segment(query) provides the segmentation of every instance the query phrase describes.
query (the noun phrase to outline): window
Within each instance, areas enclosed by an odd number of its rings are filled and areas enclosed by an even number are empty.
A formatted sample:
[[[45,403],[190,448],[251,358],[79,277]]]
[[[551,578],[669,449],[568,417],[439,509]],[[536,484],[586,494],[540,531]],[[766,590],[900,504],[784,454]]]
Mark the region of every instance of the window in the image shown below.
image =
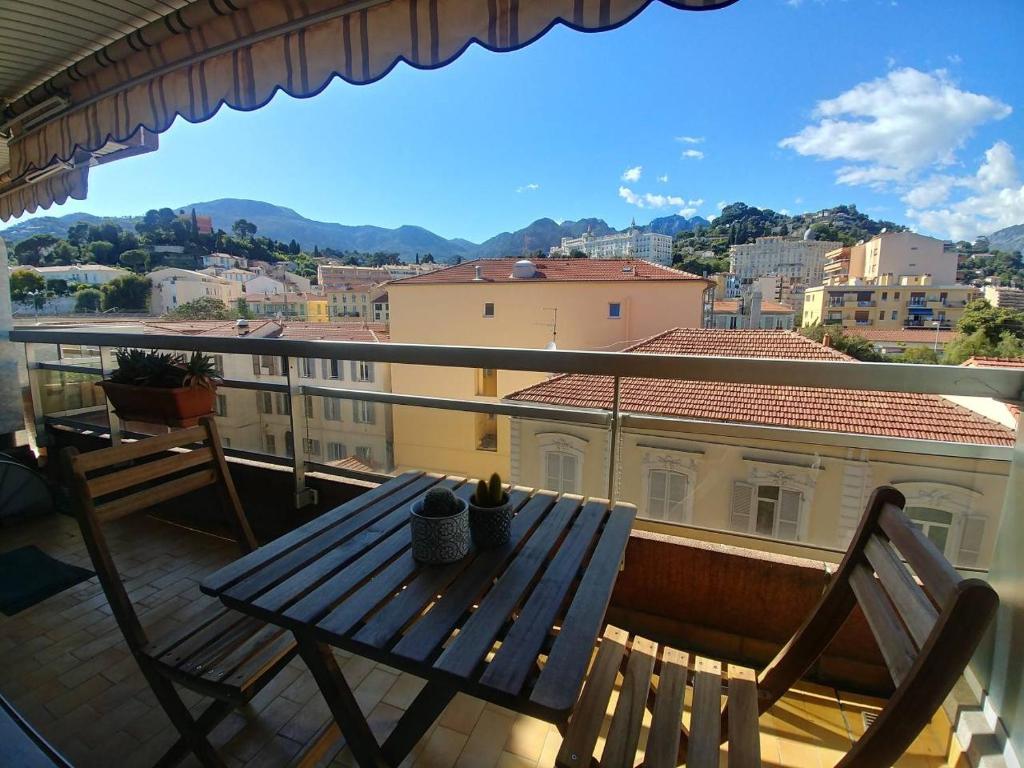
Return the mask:
[[[326,444],[327,452],[327,459],[330,461],[338,461],[347,458],[347,450],[344,444],[337,442],[329,442]]]
[[[293,446],[293,436],[291,431],[285,431],[285,452],[288,457],[294,457]]]
[[[325,398],[323,400],[324,419],[330,421],[336,421],[340,422],[342,420],[341,411],[341,401],[334,398]]]
[[[477,413],[475,423],[475,446],[477,450],[492,451],[497,451],[497,434],[496,419],[495,414]]]
[[[260,370],[255,372],[257,373],[261,372],[270,375],[278,375],[283,368],[278,365],[279,361],[277,357],[270,355],[262,355],[259,364]]]
[[[579,466],[578,457],[572,454],[556,451],[547,451],[545,455],[545,488],[560,493],[577,493],[578,489],[576,480]]]
[[[899,293],[898,291],[894,293],[894,300],[897,300],[897,302],[900,298],[900,291]]]
[[[257,411],[261,414],[273,414],[272,401],[272,394],[268,392],[257,392]]]
[[[495,307],[494,303],[490,302],[485,302],[483,312],[483,317],[487,318],[491,318],[495,316]]]
[[[738,320],[736,316],[729,316],[729,329],[737,329],[737,320]]]
[[[609,303],[608,308],[608,317],[611,318],[616,319],[621,317],[621,303]]]
[[[981,517],[961,515],[955,515],[949,511],[926,507],[908,506],[905,511],[912,524],[924,533],[938,548],[945,556],[959,566],[969,567],[978,565],[984,533],[985,519]]]
[[[353,420],[355,423],[370,424],[375,424],[375,403],[366,401],[353,401]]]
[[[322,360],[322,374],[324,379],[343,379],[343,366],[340,360]]]
[[[742,482],[735,482],[733,488],[730,513],[730,526],[733,530],[786,540],[799,540],[800,513],[803,497],[800,492],[783,488],[777,485],[753,485]]]
[[[881,296],[881,300],[883,301],[887,301],[888,299],[888,292],[882,292]]]
[[[215,415],[221,417],[227,417],[227,400],[226,395],[217,393],[215,403]]]
[[[228,437],[222,437],[222,446],[225,448],[230,448],[231,446],[231,439]]]
[[[374,382],[374,364],[370,362],[361,362],[351,361],[351,377],[353,381],[364,382]]]
[[[898,311],[894,310],[891,313],[891,320],[896,321],[898,318]]]
[[[300,378],[313,378],[315,375],[315,368],[316,370],[315,360],[311,358],[300,358],[298,361],[298,373]]]
[[[222,377],[224,376],[224,359],[223,355],[213,355],[213,360],[215,369],[218,375]]]
[[[307,419],[311,419],[314,417],[314,413],[313,396],[304,396],[304,408],[305,416]]]
[[[884,320],[885,318],[885,314],[884,310],[883,310],[879,312],[879,320]]]
[[[373,465],[373,457],[372,448],[367,446],[357,446],[355,450],[355,458],[362,463],[372,467]]]
[[[291,415],[290,397],[287,393],[277,393],[277,413],[280,415]]]
[[[321,445],[319,440],[306,438],[303,441],[304,454],[308,455],[319,456]]]
[[[488,369],[477,369],[476,382],[476,395],[481,396],[497,397],[497,373],[496,369]]]
[[[276,442],[275,435],[270,433],[264,434],[264,447],[266,452],[272,454],[276,454]]]
[[[684,522],[685,512],[684,504],[687,491],[687,476],[681,473],[669,470],[653,469],[649,471],[646,518],[680,523]]]

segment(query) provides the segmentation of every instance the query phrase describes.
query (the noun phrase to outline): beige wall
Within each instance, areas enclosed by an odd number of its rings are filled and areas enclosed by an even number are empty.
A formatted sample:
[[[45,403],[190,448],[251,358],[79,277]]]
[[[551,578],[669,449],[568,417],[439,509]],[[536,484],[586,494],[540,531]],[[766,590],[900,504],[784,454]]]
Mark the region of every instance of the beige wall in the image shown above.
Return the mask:
[[[391,341],[398,343],[543,348],[552,340],[552,325],[557,307],[557,348],[614,350],[674,327],[701,327],[704,281],[669,281],[427,284],[392,283],[389,287]],[[414,468],[481,476],[497,470],[505,475],[510,471],[508,419],[497,418],[497,450],[479,450],[476,443],[477,418],[472,414],[413,407],[394,408],[395,461],[400,469]],[[394,392],[470,399],[477,398],[477,370],[395,364],[392,373]],[[498,370],[497,397],[541,381],[548,374]],[[615,320],[608,317],[608,304],[620,303],[623,315]],[[494,317],[484,317],[484,303],[494,303]]]
[[[907,324],[910,303],[914,294],[923,294],[926,306],[932,309],[932,316],[925,318],[923,327],[932,328],[931,321],[942,318],[945,326],[954,326],[963,313],[966,304],[979,295],[979,291],[971,286],[934,284],[930,285],[840,285],[820,286],[806,290],[804,299],[802,325],[807,326],[816,322],[825,323],[829,321],[830,316],[841,317],[841,326],[849,327],[902,328]],[[829,296],[843,294],[849,298],[840,306],[829,306]],[[857,300],[857,294],[870,294],[870,305],[860,306]],[[866,318],[866,322],[858,322],[858,318]],[[945,302],[941,301],[942,294],[946,294]]]
[[[878,236],[865,243],[863,274],[854,271],[852,258],[850,276],[870,280],[887,273],[896,276],[931,274],[933,284],[952,284],[956,282],[957,255],[953,252],[945,253],[942,241],[910,232],[892,232]]]
[[[241,298],[243,293],[241,284],[216,278],[200,279],[177,278],[154,281],[151,291],[151,305],[150,309],[153,314],[163,314],[182,305],[201,298],[217,298],[229,305]]]
[[[850,540],[871,489],[884,484],[895,485],[907,495],[909,505],[937,507],[953,513],[956,526],[964,518],[984,519],[979,566],[986,567],[995,542],[1009,467],[1007,462],[932,456],[882,450],[884,440],[878,449],[862,449],[698,433],[679,433],[624,429],[621,436],[617,498],[637,504],[640,528],[744,545],[744,540],[730,533],[730,514],[733,483],[778,484],[802,494],[798,542],[766,542],[758,548],[790,554],[800,554],[794,543],[844,550]],[[608,479],[608,433],[606,429],[516,418],[512,426],[512,481],[531,486],[545,487],[544,451],[553,450],[577,455],[581,461],[578,493],[607,497]],[[679,522],[671,523],[649,521],[648,485],[651,469],[668,469],[686,475],[688,488]],[[723,532],[710,534],[679,527],[681,524]]]

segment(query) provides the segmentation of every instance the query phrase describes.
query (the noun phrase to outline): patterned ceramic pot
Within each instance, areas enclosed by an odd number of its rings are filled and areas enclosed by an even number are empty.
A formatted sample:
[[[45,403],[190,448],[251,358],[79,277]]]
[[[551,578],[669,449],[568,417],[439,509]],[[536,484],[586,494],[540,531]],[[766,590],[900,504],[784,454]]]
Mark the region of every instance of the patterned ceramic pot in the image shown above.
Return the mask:
[[[499,547],[507,543],[510,538],[510,532],[513,515],[513,508],[506,493],[503,504],[497,507],[480,507],[470,502],[469,507],[469,522],[472,539],[478,549],[491,549]]]
[[[410,522],[413,557],[420,562],[430,564],[443,564],[455,562],[466,556],[470,545],[469,516],[468,506],[465,501],[459,500],[460,510],[457,514],[446,517],[428,517],[421,514],[423,500],[418,500],[411,505]]]

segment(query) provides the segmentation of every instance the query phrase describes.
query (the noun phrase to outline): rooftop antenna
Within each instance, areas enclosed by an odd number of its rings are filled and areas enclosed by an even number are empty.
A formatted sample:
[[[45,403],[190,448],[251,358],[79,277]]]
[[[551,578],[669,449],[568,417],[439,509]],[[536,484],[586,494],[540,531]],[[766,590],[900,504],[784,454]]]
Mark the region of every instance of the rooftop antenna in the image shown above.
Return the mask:
[[[551,322],[545,323],[546,322],[536,323],[536,324],[548,327],[551,331],[551,339],[546,346],[546,350],[553,350],[557,349],[557,315],[558,309],[555,307],[545,307],[543,311],[548,311],[552,312]]]

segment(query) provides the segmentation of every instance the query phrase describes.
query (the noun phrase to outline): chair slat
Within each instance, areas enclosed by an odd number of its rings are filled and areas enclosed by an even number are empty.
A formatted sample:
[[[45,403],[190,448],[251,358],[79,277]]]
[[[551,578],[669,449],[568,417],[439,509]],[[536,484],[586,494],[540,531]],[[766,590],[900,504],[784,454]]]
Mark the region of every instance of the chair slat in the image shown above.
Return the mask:
[[[605,631],[582,694],[578,702],[556,760],[558,766],[590,766],[592,758],[628,639],[628,632],[610,625]]]
[[[756,674],[753,669],[730,664],[728,668],[728,763],[735,768],[757,768],[761,765],[760,750],[760,737],[758,723],[758,704]]]
[[[929,593],[941,607],[951,602],[955,597],[960,576],[931,540],[909,522],[900,508],[893,504],[885,504],[879,519],[880,526],[886,535],[904,557]]]
[[[938,613],[921,588],[901,562],[890,545],[877,536],[872,536],[865,548],[865,554],[908,629],[918,648],[923,646],[935,625],[938,618]]]
[[[677,767],[689,660],[688,654],[671,647],[663,646],[662,659],[652,721],[648,736],[644,762],[645,768],[673,768]]]
[[[850,577],[850,584],[882,653],[894,682],[898,685],[902,682],[913,665],[916,652],[912,641],[893,607],[869,568],[861,562],[853,570]]]
[[[218,481],[216,472],[213,468],[200,471],[96,506],[95,511],[101,522],[106,523],[210,485]]]
[[[78,454],[74,460],[74,468],[78,471],[85,473],[104,467],[112,466],[185,445],[204,442],[207,436],[206,428],[202,425],[182,430],[178,430],[109,448]]]
[[[719,764],[721,724],[721,664],[717,661],[698,656],[695,663],[695,669],[689,740],[687,751],[687,768],[716,768]]]
[[[208,446],[194,450],[181,452],[172,456],[138,465],[93,478],[88,481],[89,490],[94,499],[118,491],[122,490],[178,472],[197,467],[210,462],[214,459],[213,452]]]
[[[643,637],[635,635],[625,674],[601,759],[603,766],[630,766],[634,763],[657,653],[657,644]]]

